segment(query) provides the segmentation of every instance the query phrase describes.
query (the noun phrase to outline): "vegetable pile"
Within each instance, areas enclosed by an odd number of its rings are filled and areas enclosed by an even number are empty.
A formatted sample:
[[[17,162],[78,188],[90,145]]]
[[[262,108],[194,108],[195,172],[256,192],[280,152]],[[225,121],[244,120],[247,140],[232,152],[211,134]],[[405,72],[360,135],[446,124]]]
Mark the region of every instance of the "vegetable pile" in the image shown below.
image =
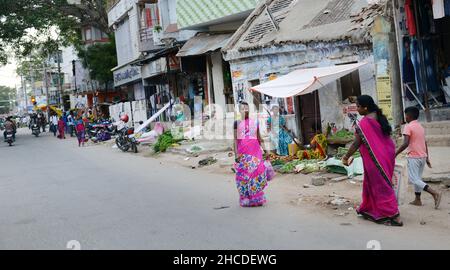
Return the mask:
[[[177,141],[174,140],[172,135],[170,131],[168,131],[159,136],[158,141],[154,144],[153,148],[156,153],[159,152],[166,152],[167,149],[173,144],[177,142]]]
[[[347,140],[350,141],[354,139],[354,134],[351,132],[345,129],[342,129],[337,132],[329,137],[328,139],[333,141],[337,141],[341,140],[343,141]]]
[[[338,150],[337,154],[335,156],[336,159],[342,159],[347,152],[348,152],[349,148],[339,147]],[[355,158],[361,157],[360,152],[358,151],[356,151],[353,155],[354,159]]]
[[[289,162],[282,166],[278,171],[279,172],[283,174],[298,172],[302,172],[302,173],[306,174],[319,171],[323,169],[323,162],[322,162],[318,160],[295,160],[290,162]]]

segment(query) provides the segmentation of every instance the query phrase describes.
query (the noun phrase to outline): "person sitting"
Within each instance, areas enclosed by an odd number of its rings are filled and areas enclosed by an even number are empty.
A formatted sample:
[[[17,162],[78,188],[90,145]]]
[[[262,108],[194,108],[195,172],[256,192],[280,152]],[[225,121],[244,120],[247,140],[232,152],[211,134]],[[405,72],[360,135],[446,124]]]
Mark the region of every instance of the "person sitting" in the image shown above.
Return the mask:
[[[313,125],[311,130],[315,130],[315,135],[310,142],[310,147],[311,149],[306,150],[302,150],[297,153],[298,158],[301,159],[325,159],[327,156],[327,148],[328,144],[326,136],[314,125]]]
[[[15,142],[16,126],[14,123],[14,122],[11,117],[7,117],[5,122],[4,125],[5,130],[4,133],[4,139],[6,142],[7,133],[10,133],[10,131],[13,135],[13,139]]]

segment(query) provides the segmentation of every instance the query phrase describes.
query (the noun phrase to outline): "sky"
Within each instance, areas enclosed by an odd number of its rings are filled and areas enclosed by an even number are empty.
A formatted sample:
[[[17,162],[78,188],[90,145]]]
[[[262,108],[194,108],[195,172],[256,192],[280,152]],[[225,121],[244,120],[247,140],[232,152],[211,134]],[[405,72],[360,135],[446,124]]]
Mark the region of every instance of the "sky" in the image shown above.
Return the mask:
[[[16,84],[18,87],[20,84],[20,79],[17,75],[15,71],[16,69],[16,65],[14,61],[15,60],[10,60],[11,63],[5,66],[0,66],[0,85],[7,86],[14,88],[15,88]]]

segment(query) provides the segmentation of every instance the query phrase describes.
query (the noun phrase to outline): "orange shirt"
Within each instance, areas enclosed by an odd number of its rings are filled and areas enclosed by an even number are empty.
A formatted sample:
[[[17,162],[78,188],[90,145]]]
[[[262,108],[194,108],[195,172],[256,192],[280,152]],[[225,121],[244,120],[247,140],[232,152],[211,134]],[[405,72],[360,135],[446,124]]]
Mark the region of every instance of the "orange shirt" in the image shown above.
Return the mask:
[[[425,130],[420,123],[416,119],[408,124],[404,128],[403,135],[406,135],[410,137],[409,145],[407,151],[407,156],[411,158],[427,158],[426,144],[425,135]]]

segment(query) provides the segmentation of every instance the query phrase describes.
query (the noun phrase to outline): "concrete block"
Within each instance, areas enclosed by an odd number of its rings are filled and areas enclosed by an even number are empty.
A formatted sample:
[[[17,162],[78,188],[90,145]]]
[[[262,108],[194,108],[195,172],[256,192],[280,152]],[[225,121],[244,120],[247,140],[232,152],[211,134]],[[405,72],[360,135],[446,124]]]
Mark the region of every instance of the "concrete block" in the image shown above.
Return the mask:
[[[315,186],[323,186],[325,183],[327,179],[326,177],[320,176],[313,176],[311,179],[311,184]]]

